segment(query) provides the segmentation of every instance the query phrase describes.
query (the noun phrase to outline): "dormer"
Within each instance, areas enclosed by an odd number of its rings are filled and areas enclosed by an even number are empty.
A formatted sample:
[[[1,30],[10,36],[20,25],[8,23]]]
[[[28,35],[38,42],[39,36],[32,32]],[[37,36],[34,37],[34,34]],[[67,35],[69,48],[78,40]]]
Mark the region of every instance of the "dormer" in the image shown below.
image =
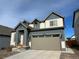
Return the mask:
[[[22,22],[24,25],[29,25],[29,22],[25,20]]]
[[[36,19],[31,23],[34,25],[34,29],[40,29],[40,21]]]

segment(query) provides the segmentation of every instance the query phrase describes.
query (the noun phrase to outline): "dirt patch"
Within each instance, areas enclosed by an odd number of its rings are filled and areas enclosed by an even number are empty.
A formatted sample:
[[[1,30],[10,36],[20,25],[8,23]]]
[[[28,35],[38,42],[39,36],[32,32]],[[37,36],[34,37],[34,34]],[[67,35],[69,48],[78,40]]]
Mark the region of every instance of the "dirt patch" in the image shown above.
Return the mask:
[[[0,50],[0,59],[4,59],[6,57],[19,53],[20,52],[15,52],[4,50]]]
[[[60,57],[60,59],[79,59],[79,56],[75,54],[63,53],[62,53]]]
[[[73,50],[75,53],[74,54],[68,53],[61,53],[60,59],[79,59],[79,50],[77,50],[73,49]]]

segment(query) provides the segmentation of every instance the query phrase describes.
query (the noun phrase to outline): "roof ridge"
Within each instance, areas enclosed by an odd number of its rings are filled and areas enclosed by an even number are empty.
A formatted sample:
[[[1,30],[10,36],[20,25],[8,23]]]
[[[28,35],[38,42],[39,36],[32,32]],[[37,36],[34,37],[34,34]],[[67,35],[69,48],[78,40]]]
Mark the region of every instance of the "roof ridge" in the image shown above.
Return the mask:
[[[7,26],[1,25],[0,26],[10,29],[14,29],[12,28]]]

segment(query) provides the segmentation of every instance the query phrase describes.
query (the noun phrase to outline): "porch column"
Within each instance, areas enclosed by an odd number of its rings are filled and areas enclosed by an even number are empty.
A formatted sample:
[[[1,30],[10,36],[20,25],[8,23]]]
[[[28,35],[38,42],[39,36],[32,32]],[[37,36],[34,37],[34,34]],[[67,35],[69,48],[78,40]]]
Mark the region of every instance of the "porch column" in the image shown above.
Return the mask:
[[[19,31],[16,31],[15,40],[15,45],[17,46],[19,38]]]
[[[11,34],[11,38],[10,45],[15,46],[15,36],[16,32],[12,32]]]
[[[28,37],[28,31],[26,29],[24,32],[24,46],[29,46]]]

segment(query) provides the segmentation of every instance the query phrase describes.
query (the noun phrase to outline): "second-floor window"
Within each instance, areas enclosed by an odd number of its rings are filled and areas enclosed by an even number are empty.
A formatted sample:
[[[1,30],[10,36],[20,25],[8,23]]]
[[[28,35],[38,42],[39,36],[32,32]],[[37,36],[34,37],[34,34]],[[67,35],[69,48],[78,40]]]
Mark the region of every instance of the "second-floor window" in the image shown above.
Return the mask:
[[[34,24],[34,28],[37,29],[39,29],[39,24]]]
[[[52,20],[54,21],[50,21],[50,26],[57,26],[57,20]]]

